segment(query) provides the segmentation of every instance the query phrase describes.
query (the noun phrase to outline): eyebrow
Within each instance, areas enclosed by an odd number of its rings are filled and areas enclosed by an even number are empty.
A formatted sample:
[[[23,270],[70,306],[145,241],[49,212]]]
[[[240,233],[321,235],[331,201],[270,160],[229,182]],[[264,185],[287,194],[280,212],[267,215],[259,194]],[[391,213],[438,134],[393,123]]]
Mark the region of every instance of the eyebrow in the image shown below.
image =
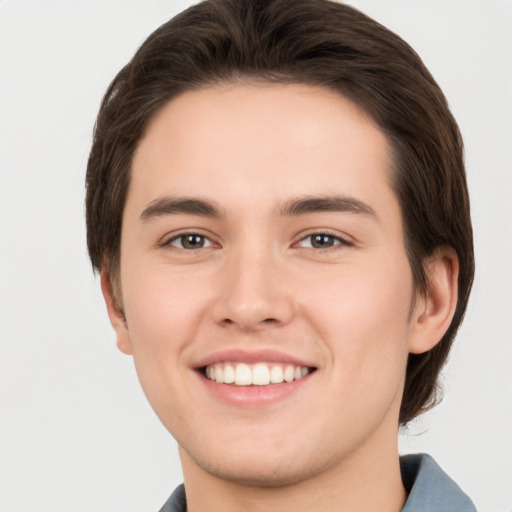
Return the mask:
[[[285,202],[279,211],[280,215],[285,216],[296,216],[313,213],[326,212],[344,212],[360,214],[372,217],[377,218],[375,210],[369,205],[354,198],[336,195],[334,196],[309,196],[293,198]]]
[[[342,196],[304,196],[287,200],[278,210],[278,214],[282,216],[296,216],[324,212],[344,212],[361,214],[377,218],[375,211],[372,207],[354,198]],[[219,218],[223,216],[220,208],[216,203],[193,197],[164,197],[152,201],[143,211],[140,216],[140,221],[144,222],[156,218],[176,214],[194,215],[211,218]]]
[[[220,209],[215,203],[200,199],[191,197],[164,197],[152,201],[143,211],[140,216],[140,221],[144,222],[154,218],[176,214],[194,215],[211,218],[218,218],[222,216]]]

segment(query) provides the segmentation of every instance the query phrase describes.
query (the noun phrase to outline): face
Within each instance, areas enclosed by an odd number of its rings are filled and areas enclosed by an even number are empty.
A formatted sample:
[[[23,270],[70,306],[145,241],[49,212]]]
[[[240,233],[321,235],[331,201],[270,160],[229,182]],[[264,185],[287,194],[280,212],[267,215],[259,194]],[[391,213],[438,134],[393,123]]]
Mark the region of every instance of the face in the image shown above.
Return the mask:
[[[420,341],[410,315],[414,297],[413,279],[405,251],[400,207],[390,183],[392,165],[387,139],[349,100],[323,89],[297,85],[228,85],[186,93],[170,102],[152,121],[134,156],[131,182],[123,219],[119,297],[127,323],[110,303],[110,312],[121,350],[133,355],[140,381],[154,410],[179,443],[184,471],[195,469],[229,480],[267,485],[296,482],[342,466],[358,457],[394,446],[408,351]]]

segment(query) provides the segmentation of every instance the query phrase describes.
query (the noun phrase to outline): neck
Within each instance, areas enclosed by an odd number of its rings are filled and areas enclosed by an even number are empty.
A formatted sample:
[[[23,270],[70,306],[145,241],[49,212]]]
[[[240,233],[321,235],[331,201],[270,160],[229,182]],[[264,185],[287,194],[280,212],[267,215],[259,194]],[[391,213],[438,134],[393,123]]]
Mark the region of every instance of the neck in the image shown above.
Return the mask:
[[[277,487],[252,486],[222,479],[203,471],[188,455],[184,450],[180,450],[186,490],[188,512],[204,512],[210,510],[222,510],[226,512],[237,512],[241,510],[248,512],[281,512],[286,509],[301,512],[320,510],[327,512],[347,511],[354,512],[399,512],[405,503],[406,495],[401,478],[397,445],[396,440],[393,445],[382,451],[382,444],[377,452],[370,446],[359,447],[354,453],[335,465],[303,480]]]

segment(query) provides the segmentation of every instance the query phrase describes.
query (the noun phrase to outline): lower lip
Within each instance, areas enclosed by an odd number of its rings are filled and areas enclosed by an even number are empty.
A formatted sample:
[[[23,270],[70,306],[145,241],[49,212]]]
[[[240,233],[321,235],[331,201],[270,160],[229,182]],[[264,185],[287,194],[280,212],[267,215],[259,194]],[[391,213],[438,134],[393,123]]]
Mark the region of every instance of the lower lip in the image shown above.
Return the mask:
[[[280,401],[296,393],[309,381],[313,374],[311,373],[299,379],[289,383],[285,382],[277,384],[272,384],[265,386],[240,386],[218,383],[207,378],[199,372],[199,377],[209,391],[216,397],[230,404],[242,407],[252,408],[263,407]]]

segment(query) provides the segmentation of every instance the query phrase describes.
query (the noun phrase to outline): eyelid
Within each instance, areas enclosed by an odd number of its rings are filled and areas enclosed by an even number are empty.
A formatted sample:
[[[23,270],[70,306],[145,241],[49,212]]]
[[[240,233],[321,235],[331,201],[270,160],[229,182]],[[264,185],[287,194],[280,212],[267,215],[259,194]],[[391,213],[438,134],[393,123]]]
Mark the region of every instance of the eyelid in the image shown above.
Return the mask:
[[[355,242],[349,236],[327,228],[323,229],[322,228],[318,229],[313,229],[305,233],[301,233],[297,238],[297,240],[292,246],[297,246],[301,242],[313,236],[318,235],[325,235],[334,238],[338,243],[333,246],[322,249],[318,248],[312,248],[318,250],[327,250],[332,249],[336,247],[343,246],[354,246]]]
[[[353,239],[349,236],[327,228],[322,228],[318,229],[312,229],[302,233],[296,237],[296,241],[291,245],[295,247],[308,238],[317,235],[325,235],[333,238],[338,242],[334,246],[325,248],[324,250],[328,250],[340,246],[353,246],[355,243]],[[191,228],[180,231],[166,234],[158,243],[159,246],[164,247],[176,247],[171,245],[172,242],[186,236],[193,235],[198,235],[208,240],[209,244],[205,247],[198,248],[197,250],[216,246],[219,247],[220,243],[216,241],[214,236],[209,233],[205,233],[201,228]],[[193,249],[176,248],[191,251]],[[321,249],[312,248],[316,250],[323,250]]]
[[[192,228],[166,234],[158,243],[158,246],[163,247],[172,247],[189,251],[192,251],[192,249],[186,249],[170,245],[172,242],[186,236],[195,235],[202,237],[209,241],[209,245],[205,247],[199,248],[197,250],[205,248],[208,248],[221,245],[215,241],[213,236],[209,233],[205,233],[202,229],[196,228]]]

